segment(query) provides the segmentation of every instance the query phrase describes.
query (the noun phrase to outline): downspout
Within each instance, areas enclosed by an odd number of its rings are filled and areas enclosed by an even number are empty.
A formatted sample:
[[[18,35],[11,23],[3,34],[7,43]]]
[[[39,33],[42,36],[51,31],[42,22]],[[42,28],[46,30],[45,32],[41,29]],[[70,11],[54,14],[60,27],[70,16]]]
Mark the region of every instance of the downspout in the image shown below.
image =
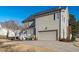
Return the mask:
[[[68,20],[67,18],[68,22],[68,26],[67,30],[68,28],[68,32],[67,35],[68,33],[67,38],[68,39],[70,40],[70,36],[69,27],[69,16],[68,7],[66,8],[67,12]]]
[[[60,9],[60,14],[59,25],[59,42],[61,39],[61,11]]]
[[[36,22],[34,18],[34,30],[35,40],[37,40],[36,35]]]

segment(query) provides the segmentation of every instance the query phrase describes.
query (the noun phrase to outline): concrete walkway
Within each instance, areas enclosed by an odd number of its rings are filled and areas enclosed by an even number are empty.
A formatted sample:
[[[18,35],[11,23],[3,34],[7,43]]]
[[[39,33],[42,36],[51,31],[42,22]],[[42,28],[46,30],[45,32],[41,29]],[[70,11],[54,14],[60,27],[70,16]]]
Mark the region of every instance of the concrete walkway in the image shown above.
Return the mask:
[[[75,43],[70,42],[66,42],[54,41],[13,41],[13,43],[22,43],[27,45],[31,45],[43,47],[47,48],[54,49],[58,52],[78,52],[79,51],[79,47],[77,47],[73,45]]]

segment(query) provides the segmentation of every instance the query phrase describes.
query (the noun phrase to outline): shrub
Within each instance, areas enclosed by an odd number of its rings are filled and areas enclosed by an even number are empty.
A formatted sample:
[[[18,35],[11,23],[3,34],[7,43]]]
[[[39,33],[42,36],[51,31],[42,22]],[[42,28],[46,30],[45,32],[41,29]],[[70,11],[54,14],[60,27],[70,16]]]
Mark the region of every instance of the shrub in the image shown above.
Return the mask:
[[[72,24],[72,36],[71,41],[75,41],[76,37],[76,24]]]
[[[75,41],[75,36],[72,36],[71,41]]]

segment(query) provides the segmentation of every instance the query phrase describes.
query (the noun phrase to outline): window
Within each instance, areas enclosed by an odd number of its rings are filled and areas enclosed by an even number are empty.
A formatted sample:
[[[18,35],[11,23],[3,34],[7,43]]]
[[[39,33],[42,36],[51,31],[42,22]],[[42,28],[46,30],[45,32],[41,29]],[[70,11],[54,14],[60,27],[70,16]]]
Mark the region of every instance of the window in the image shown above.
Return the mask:
[[[65,16],[64,18],[64,24],[65,22]]]
[[[65,16],[64,18],[64,24],[65,22]]]
[[[60,19],[60,13],[55,14],[57,15],[57,19]]]
[[[55,19],[55,12],[54,14],[54,21]]]
[[[65,24],[65,22],[66,21],[64,15],[62,15],[62,19]]]

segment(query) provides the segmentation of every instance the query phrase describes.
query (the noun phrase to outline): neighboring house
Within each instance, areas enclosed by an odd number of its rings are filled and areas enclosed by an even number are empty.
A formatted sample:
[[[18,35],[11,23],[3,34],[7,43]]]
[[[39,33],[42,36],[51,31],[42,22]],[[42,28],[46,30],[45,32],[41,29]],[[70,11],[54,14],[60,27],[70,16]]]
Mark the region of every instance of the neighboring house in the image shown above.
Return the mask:
[[[14,38],[15,34],[12,30],[5,27],[1,24],[0,25],[0,38],[5,38],[13,36]]]
[[[35,35],[38,40],[57,40],[66,39],[67,38],[69,33],[67,32],[69,32],[68,29],[69,16],[68,11],[68,7],[60,7],[62,8],[57,8],[53,9],[55,8],[51,9],[41,12],[37,13],[33,15],[32,15],[25,20],[23,22],[26,27],[27,35],[31,34],[29,35]]]
[[[14,35],[19,36],[20,30],[19,26],[17,26],[15,22],[13,21],[9,21],[5,22],[1,22],[0,25],[0,38],[9,38],[14,37],[16,36]],[[16,28],[18,27],[19,29]]]
[[[2,27],[0,23],[0,38],[6,38],[7,33],[7,29]]]

